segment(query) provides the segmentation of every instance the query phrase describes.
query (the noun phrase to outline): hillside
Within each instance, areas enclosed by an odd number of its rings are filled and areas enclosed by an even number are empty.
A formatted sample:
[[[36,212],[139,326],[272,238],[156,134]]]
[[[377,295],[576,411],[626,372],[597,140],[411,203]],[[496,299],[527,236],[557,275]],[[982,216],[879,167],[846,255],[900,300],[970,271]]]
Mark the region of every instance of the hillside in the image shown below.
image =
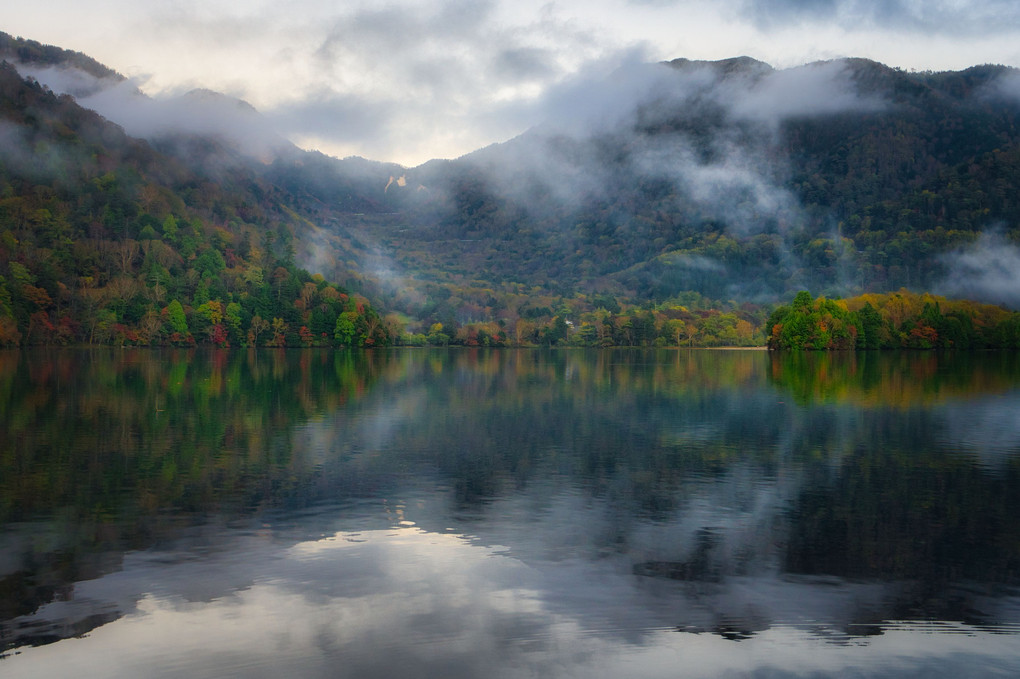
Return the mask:
[[[656,76],[658,90],[607,126],[535,129],[516,139],[448,163],[422,166],[409,175],[409,183],[429,186],[438,203],[411,212],[428,227],[410,232],[414,245],[392,243],[399,253],[420,250],[412,268],[457,271],[480,278],[619,294],[639,299],[663,299],[689,289],[716,299],[770,300],[798,289],[811,288],[839,294],[892,289],[946,287],[956,251],[975,243],[981,233],[997,230],[1008,242],[1016,242],[1018,218],[1020,75],[1014,70],[986,65],[958,73],[907,73],[863,60],[828,62],[780,72],[748,59],[710,64],[675,61]],[[1020,299],[1015,289],[1009,297],[988,300],[1016,304]]]
[[[0,63],[0,248],[0,345],[69,343],[266,345],[372,345],[389,341],[378,316],[365,299],[298,266],[297,257],[317,228],[293,208],[294,197],[260,178],[242,161],[212,166],[210,158],[231,158],[231,151],[212,138],[178,137],[175,149],[189,148],[190,162],[126,134],[122,128],[79,106],[72,97],[55,95],[5,62]]]
[[[337,159],[293,147],[246,103],[201,90],[167,101],[150,100],[114,71],[80,54],[0,34],[0,143],[0,311],[8,342],[107,341],[170,342],[169,302],[178,300],[193,341],[223,339],[207,303],[233,308],[228,343],[266,342],[261,331],[249,338],[253,318],[288,326],[279,343],[338,343],[339,315],[377,307],[395,312],[384,325],[378,316],[347,341],[401,341],[405,333],[470,343],[472,337],[537,342],[566,336],[572,319],[600,342],[639,342],[653,313],[659,335],[679,343],[681,336],[658,327],[670,320],[700,326],[708,313],[727,321],[699,336],[761,344],[769,306],[805,289],[831,297],[907,288],[1020,307],[1017,188],[1020,184],[1020,72],[986,65],[952,73],[909,73],[857,58],[780,70],[746,57],[714,62],[676,61],[631,68],[566,97],[542,124],[509,141],[458,158],[409,168],[358,158]]]

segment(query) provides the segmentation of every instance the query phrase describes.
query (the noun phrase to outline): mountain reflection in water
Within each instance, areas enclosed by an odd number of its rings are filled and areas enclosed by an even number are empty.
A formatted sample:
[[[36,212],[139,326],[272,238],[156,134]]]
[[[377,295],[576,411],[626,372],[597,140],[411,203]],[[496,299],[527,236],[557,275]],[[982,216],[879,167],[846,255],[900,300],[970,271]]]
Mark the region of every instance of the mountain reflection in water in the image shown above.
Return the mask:
[[[445,676],[842,676],[983,676],[1020,671],[1020,422],[1020,366],[1014,357],[919,354],[812,355],[650,351],[123,352],[0,352],[0,606],[0,664],[5,676]]]

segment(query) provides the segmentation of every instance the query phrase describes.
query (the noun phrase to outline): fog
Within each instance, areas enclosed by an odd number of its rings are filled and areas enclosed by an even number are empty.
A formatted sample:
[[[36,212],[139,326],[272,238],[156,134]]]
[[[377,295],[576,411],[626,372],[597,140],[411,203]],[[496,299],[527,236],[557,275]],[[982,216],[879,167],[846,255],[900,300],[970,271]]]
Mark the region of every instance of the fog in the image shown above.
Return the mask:
[[[35,181],[49,181],[74,161],[63,154],[53,145],[35,145],[25,128],[0,118],[0,151],[3,155],[3,164]]]
[[[873,90],[862,91],[857,82],[859,62],[836,60],[780,70],[746,57],[716,62],[680,61],[650,64],[645,48],[633,47],[587,63],[571,75],[560,78],[533,99],[503,107],[497,115],[539,122],[515,139],[475,151],[444,167],[477,179],[485,190],[510,201],[537,222],[550,213],[577,211],[606,197],[634,196],[613,207],[614,228],[624,227],[646,207],[643,186],[660,181],[670,187],[672,204],[655,207],[676,213],[680,222],[708,225],[738,239],[769,233],[777,245],[779,262],[795,276],[786,283],[842,295],[858,293],[851,248],[844,248],[833,217],[806,214],[796,195],[787,187],[792,168],[783,150],[782,125],[789,121],[887,110],[895,106]],[[282,150],[295,148],[276,130],[306,115],[309,129],[322,124],[342,103],[330,92],[321,93],[321,106],[287,110],[285,104],[266,117],[242,101],[201,89],[151,98],[141,93],[145,81],[96,78],[75,69],[18,65],[19,71],[58,93],[66,93],[124,128],[129,135],[163,141],[175,135],[206,135],[224,141],[231,149],[263,162],[271,162]],[[937,287],[941,293],[1015,306],[1020,304],[1017,248],[992,232],[973,245],[942,257],[952,274]],[[826,278],[812,276],[794,253],[790,238],[811,221],[818,237],[830,238],[837,262]],[[742,281],[722,263],[700,255],[669,258],[675,266],[714,272],[728,281],[728,295],[766,301],[787,293]],[[390,113],[351,101],[344,133],[352,137],[377,135]],[[392,252],[372,244],[365,273],[395,290],[406,285]],[[542,50],[507,47],[500,68],[541,75],[549,68]],[[447,185],[433,163],[408,171],[408,193],[425,184],[427,201],[441,201]],[[11,149],[13,162],[42,168],[60,159],[32,158],[19,148],[20,134],[8,125],[0,136]],[[1012,73],[993,83],[986,92],[1012,100],[1020,98],[1020,80]],[[311,269],[319,270],[330,261],[321,247],[312,247]],[[377,200],[383,201],[387,184],[379,181]],[[557,235],[571,251],[570,233]],[[327,45],[339,50],[340,33]],[[350,169],[337,169],[338,178]]]
[[[792,270],[803,268],[796,262],[788,238],[805,226],[809,219],[795,194],[786,187],[791,169],[782,147],[782,123],[796,119],[817,119],[844,113],[881,111],[893,106],[876,93],[860,91],[853,62],[832,61],[779,71],[746,57],[719,62],[678,61],[672,64],[648,64],[637,50],[619,68],[584,71],[554,88],[533,105],[540,124],[514,140],[469,154],[457,162],[462,169],[472,171],[485,189],[528,211],[537,222],[550,212],[579,210],[608,199],[613,202],[614,227],[626,228],[627,222],[650,208],[644,186],[665,183],[672,193],[672,205],[657,203],[655,209],[672,211],[680,223],[707,224],[739,240],[762,233],[773,234],[779,243],[778,257]],[[835,217],[822,235],[834,239],[839,271],[850,270],[849,253],[839,246]],[[800,280],[799,285],[854,293],[849,280]],[[754,290],[730,275],[730,295],[755,297],[763,293]],[[766,297],[786,292],[773,289]]]
[[[1004,305],[1013,309],[1020,309],[1020,247],[1005,238],[1002,231],[993,228],[985,232],[972,244],[949,253],[941,258],[948,270],[947,277],[936,286],[936,291],[946,296]]]
[[[236,150],[260,160],[269,161],[277,152],[291,145],[276,132],[272,124],[247,103],[207,90],[196,90],[156,97],[147,96],[141,92],[142,81],[108,78],[100,79],[78,69],[65,67],[40,67],[18,63],[16,67],[24,77],[31,77],[55,93],[71,95],[83,107],[94,111],[123,128],[128,135],[149,140],[158,140],[177,135],[202,135],[220,139]]]

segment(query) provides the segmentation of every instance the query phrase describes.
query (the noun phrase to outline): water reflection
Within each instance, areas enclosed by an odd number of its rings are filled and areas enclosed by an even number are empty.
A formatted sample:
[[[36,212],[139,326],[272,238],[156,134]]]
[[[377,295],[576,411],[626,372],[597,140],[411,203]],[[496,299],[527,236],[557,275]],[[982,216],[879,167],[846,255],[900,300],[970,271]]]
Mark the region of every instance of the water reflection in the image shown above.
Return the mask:
[[[679,655],[689,676],[753,673],[964,676],[1020,668],[1018,570],[1020,563],[1018,438],[1008,412],[1018,403],[1018,364],[993,357],[956,360],[929,354],[810,358],[750,352],[280,352],[0,354],[3,441],[0,445],[0,621],[11,676],[60,675],[85,666],[107,676],[399,675],[414,667],[423,676],[675,676]]]

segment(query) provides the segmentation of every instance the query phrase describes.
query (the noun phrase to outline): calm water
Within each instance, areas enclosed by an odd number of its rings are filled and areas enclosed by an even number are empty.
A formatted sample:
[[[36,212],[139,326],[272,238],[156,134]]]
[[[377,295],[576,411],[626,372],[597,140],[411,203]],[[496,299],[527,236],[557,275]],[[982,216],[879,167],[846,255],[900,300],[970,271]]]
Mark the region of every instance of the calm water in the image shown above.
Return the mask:
[[[1012,677],[1020,673],[1020,361],[1018,357],[899,354],[775,356],[755,351],[576,351],[193,352],[69,351],[0,352],[0,674],[4,677],[587,677]]]

